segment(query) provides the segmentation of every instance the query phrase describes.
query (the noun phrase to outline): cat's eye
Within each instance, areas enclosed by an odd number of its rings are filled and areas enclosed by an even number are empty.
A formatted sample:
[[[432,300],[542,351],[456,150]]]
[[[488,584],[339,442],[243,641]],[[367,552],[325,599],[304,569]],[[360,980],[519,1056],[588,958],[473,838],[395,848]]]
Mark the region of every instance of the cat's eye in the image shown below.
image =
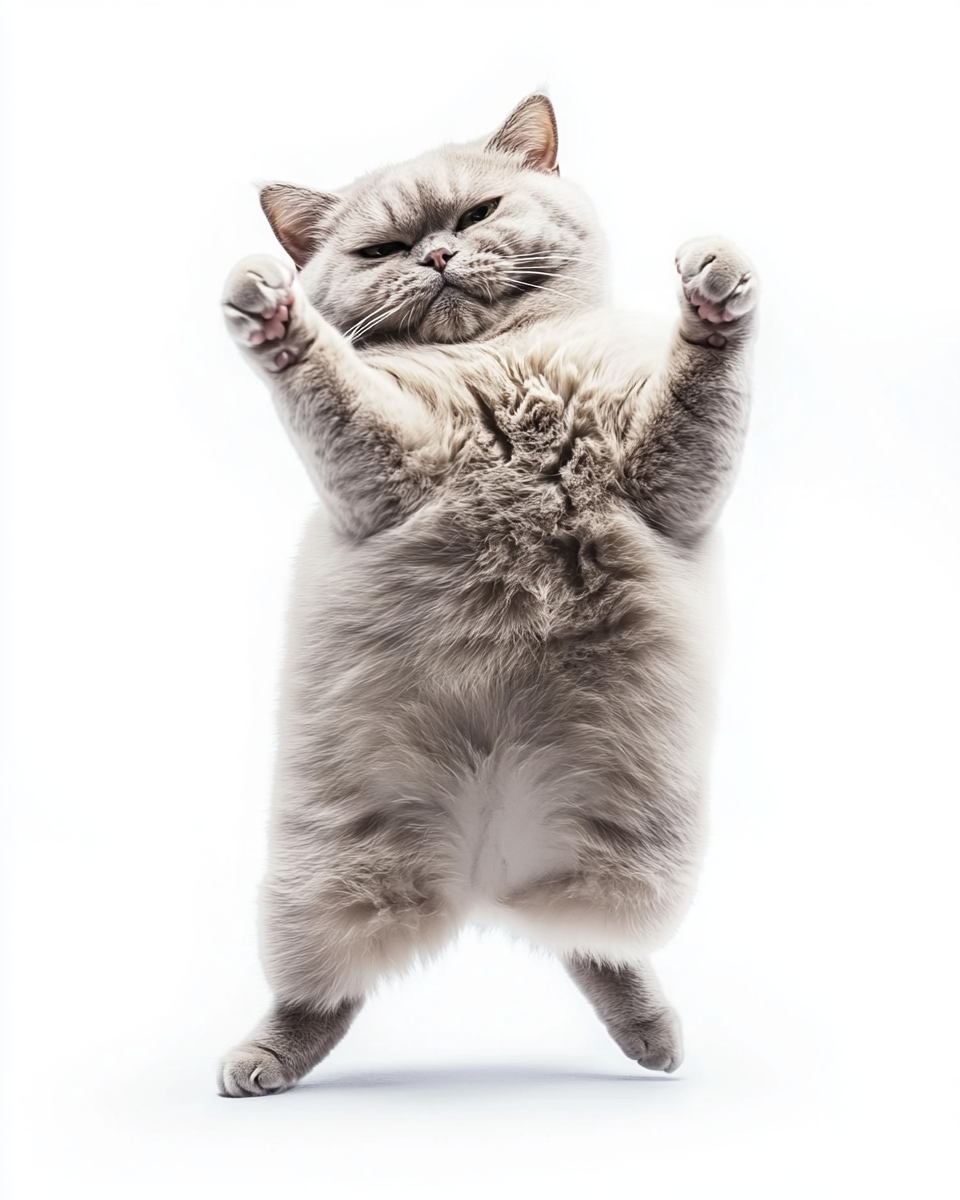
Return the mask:
[[[498,197],[484,202],[470,210],[461,217],[456,227],[457,233],[488,218],[496,209],[501,201]]]
[[[388,242],[362,248],[356,252],[361,256],[372,259],[382,258],[393,255],[408,248],[404,243],[396,242]]]

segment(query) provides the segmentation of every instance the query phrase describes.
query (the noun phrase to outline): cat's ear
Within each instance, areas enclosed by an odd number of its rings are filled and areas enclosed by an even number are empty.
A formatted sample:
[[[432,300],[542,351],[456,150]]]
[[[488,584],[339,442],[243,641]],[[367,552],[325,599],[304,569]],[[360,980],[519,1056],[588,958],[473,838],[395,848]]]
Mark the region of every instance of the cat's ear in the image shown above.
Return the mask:
[[[285,183],[268,183],[260,189],[261,206],[278,240],[299,268],[303,267],[319,246],[319,224],[340,201],[340,197]]]
[[[504,152],[521,157],[528,168],[545,173],[560,174],[557,163],[558,139],[556,120],[552,105],[545,95],[535,94],[523,101],[511,114],[486,145],[487,150]]]

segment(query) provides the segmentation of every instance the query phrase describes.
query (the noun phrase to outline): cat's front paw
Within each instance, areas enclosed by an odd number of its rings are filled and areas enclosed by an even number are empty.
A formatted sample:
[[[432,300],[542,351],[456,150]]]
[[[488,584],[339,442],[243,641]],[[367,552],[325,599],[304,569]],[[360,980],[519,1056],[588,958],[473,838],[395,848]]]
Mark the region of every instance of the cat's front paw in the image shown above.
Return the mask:
[[[276,345],[287,341],[295,304],[305,302],[297,285],[293,268],[269,256],[255,255],[242,259],[228,276],[223,295],[222,306],[228,328],[235,340],[243,347],[255,351],[263,366],[278,372],[297,360],[297,352],[293,344]]]
[[[682,333],[686,340],[720,349],[725,346],[729,338],[747,332],[751,323],[751,315],[757,303],[759,289],[755,270],[744,254],[731,243],[715,236],[687,241],[678,249],[675,261],[681,282]]]
[[[255,1043],[251,1043],[234,1048],[226,1055],[220,1066],[218,1074],[218,1092],[224,1097],[239,1097],[272,1095],[286,1090],[294,1085],[299,1077],[291,1070],[287,1068],[277,1054]]]

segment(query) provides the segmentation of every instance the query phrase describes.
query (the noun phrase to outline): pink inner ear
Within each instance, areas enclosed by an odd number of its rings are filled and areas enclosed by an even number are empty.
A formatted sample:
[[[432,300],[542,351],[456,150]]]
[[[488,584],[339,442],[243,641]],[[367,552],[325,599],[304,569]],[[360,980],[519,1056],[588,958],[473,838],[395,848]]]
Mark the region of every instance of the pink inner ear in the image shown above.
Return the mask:
[[[340,202],[340,197],[293,185],[276,183],[264,186],[260,193],[261,206],[278,240],[300,271],[316,250],[319,226],[324,217]]]
[[[528,167],[542,172],[559,174],[557,163],[558,141],[556,123],[552,106],[545,96],[537,95],[529,98],[516,109],[488,143],[487,148],[521,156]]]

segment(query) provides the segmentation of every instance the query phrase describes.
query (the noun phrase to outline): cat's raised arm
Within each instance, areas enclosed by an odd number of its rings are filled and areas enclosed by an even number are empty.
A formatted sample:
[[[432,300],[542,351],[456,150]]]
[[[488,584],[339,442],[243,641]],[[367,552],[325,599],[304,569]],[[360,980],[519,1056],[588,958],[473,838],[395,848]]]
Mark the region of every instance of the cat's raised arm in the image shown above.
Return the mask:
[[[728,493],[741,454],[749,406],[749,360],[753,338],[758,285],[753,266],[737,248],[719,238],[701,238],[681,246],[676,261],[680,279],[681,318],[666,360],[645,384],[643,418],[628,448],[626,482],[648,524],[681,543],[692,543],[713,524]]]
[[[431,441],[432,419],[422,401],[401,389],[392,378],[364,363],[347,340],[316,312],[297,281],[293,268],[264,254],[242,259],[227,278],[222,304],[228,329],[246,357],[269,384],[282,420],[312,479],[342,532],[362,538],[396,523],[416,507],[423,494],[425,471],[412,464]]]

